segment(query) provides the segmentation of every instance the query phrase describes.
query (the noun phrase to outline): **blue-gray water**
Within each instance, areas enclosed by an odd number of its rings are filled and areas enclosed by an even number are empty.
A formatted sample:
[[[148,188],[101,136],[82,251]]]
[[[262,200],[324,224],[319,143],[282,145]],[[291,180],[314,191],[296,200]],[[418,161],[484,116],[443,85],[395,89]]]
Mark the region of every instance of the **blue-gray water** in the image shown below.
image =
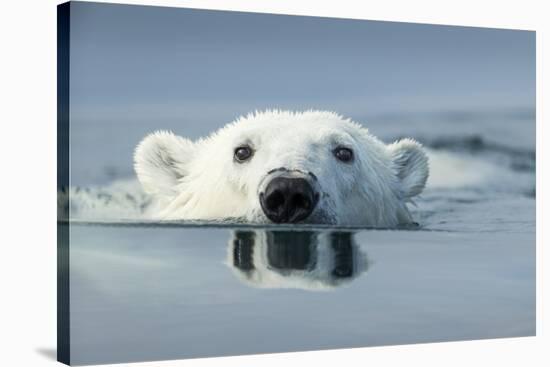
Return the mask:
[[[535,335],[535,32],[280,16],[73,2],[71,17],[70,140],[70,183],[80,190],[70,214],[61,194],[62,219],[70,219],[70,255],[71,357],[74,364],[102,363],[288,351]],[[414,137],[428,148],[431,170],[426,189],[411,208],[419,227],[412,230],[354,230],[353,235],[336,229],[295,227],[274,235],[273,228],[177,223],[151,223],[141,216],[140,203],[126,200],[127,195],[142,198],[132,167],[133,149],[146,134],[163,128],[193,139],[204,136],[252,110],[268,108],[333,110],[366,126],[387,144],[400,137]]]
[[[483,129],[485,139],[525,145],[534,151],[535,65],[535,32],[494,29],[260,14],[73,2],[71,6],[70,85],[71,185],[103,185],[115,178],[132,176],[132,151],[145,135],[155,130],[168,129],[192,139],[207,135],[241,115],[259,109],[275,108],[296,110],[317,109],[335,111],[366,126],[377,136],[389,141],[398,136],[429,138],[447,135],[455,138],[478,133]],[[510,120],[525,122],[512,127]]]
[[[257,228],[234,231],[221,228],[145,227],[73,225],[70,230],[71,240],[70,268],[71,336],[72,363],[87,364],[309,350],[525,336],[535,335],[535,233],[460,233],[417,231],[359,231],[354,234],[318,232],[266,232]]]

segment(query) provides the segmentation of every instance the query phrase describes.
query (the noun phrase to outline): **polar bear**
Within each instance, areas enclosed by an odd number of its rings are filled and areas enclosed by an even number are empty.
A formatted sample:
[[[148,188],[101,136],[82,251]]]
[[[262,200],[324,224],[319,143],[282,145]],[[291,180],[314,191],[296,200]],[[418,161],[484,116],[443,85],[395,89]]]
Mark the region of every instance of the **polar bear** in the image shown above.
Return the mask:
[[[136,174],[145,192],[153,196],[155,204],[150,217],[163,220],[234,220],[252,223],[318,224],[390,227],[414,222],[406,204],[423,191],[429,174],[428,159],[421,145],[408,138],[386,145],[360,125],[333,112],[311,110],[302,112],[269,110],[247,114],[204,138],[194,141],[163,131],[150,134],[137,146],[134,157]]]

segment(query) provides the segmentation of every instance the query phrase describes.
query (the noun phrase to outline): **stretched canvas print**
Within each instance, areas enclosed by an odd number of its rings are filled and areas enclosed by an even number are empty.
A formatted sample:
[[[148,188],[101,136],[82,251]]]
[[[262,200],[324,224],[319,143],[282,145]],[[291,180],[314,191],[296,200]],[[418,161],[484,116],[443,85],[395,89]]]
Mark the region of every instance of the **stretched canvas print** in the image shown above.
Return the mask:
[[[58,6],[58,360],[67,364],[96,364],[528,336],[535,336],[535,32],[530,31],[373,21],[69,1]]]

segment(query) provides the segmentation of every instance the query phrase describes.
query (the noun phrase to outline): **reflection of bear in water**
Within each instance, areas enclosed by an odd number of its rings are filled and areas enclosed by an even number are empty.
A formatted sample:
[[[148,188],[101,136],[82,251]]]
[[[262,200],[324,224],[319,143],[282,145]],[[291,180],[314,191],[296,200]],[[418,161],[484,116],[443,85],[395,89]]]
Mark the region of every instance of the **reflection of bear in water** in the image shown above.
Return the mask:
[[[312,290],[329,289],[349,282],[367,269],[367,262],[366,255],[362,252],[354,241],[353,233],[347,232],[269,231],[235,231],[229,243],[229,264],[241,280],[248,285],[264,288],[294,288]]]

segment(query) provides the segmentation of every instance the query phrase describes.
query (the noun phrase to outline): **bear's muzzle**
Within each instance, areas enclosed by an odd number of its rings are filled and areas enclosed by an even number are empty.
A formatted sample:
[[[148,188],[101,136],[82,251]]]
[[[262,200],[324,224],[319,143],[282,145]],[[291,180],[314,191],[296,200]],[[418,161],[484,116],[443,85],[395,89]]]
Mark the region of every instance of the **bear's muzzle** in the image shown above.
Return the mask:
[[[267,184],[264,192],[260,193],[260,202],[262,210],[269,220],[275,223],[297,223],[309,217],[315,208],[319,199],[319,195],[314,189],[307,176],[299,172],[283,170]]]

